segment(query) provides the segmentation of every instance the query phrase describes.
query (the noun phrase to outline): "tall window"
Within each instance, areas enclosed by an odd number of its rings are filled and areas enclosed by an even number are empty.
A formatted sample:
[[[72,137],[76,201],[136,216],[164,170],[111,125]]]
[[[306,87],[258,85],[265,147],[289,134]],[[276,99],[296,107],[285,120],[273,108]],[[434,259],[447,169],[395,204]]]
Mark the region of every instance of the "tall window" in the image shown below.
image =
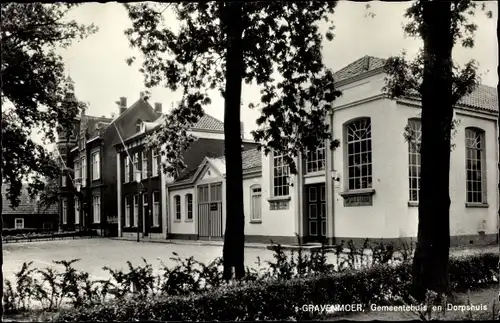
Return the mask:
[[[74,206],[75,222],[73,223],[78,224],[80,223],[80,201],[76,196],[74,199]]]
[[[92,199],[93,211],[93,223],[100,223],[101,221],[101,206],[100,195],[94,195]]]
[[[147,169],[148,171],[147,162],[148,161],[147,154],[147,150],[143,150],[145,151],[142,151],[142,178],[148,178]]]
[[[125,159],[124,176],[124,181],[125,183],[130,182],[130,160],[127,155],[126,157],[125,155]]]
[[[68,202],[66,198],[63,198],[62,201],[62,220],[63,224],[67,224],[68,203],[66,202]]]
[[[61,187],[66,187],[67,185],[67,175],[65,174],[64,173],[61,177]]]
[[[193,218],[193,196],[192,194],[188,194],[185,196],[186,202],[186,211],[187,213],[186,220],[192,220]]]
[[[24,227],[24,218],[15,218],[15,229],[23,229]]]
[[[80,136],[80,149],[85,149],[85,136],[86,135],[82,134]]]
[[[134,210],[133,219],[134,227],[136,227],[138,226],[139,210],[139,197],[138,195],[134,195]]]
[[[157,227],[159,226],[160,212],[160,192],[158,191],[154,192],[153,193],[153,226]]]
[[[347,134],[348,180],[348,190],[354,190],[372,188],[372,153],[371,130],[371,123],[370,118],[362,118],[347,124]]]
[[[82,187],[84,187],[86,186],[87,174],[86,160],[85,157],[82,157],[81,160],[81,165],[82,183]]]
[[[251,197],[250,195],[251,200],[250,207],[250,216],[251,214],[250,220],[253,221],[260,221],[262,220],[261,215],[261,207],[262,209],[261,202],[261,189],[260,185],[255,185],[250,188],[251,192]]]
[[[409,161],[409,200],[414,202],[418,202],[419,200],[420,183],[421,165],[420,146],[421,148],[421,136],[422,132],[421,121],[417,119],[409,119],[407,129],[409,134],[408,141],[408,145],[409,149],[408,153]]]
[[[175,219],[177,220],[181,220],[181,199],[179,195],[175,195],[174,197],[175,215]]]
[[[92,154],[92,180],[96,180],[100,178],[100,156],[99,152],[96,152]]]
[[[133,156],[133,177],[135,181],[140,175],[140,173],[138,173],[139,169],[139,158],[138,153],[135,153]]]
[[[286,165],[283,156],[284,155],[280,155],[273,153],[273,190],[274,196],[285,196],[289,195],[289,186],[288,179],[290,174],[288,165]]]
[[[125,227],[130,227],[131,219],[131,198],[127,196],[125,199]]]
[[[159,153],[157,149],[153,149],[152,162],[152,176],[154,177],[159,175]]]
[[[80,164],[78,160],[76,158],[74,161],[74,174],[75,180],[79,180],[81,176],[80,171]]]
[[[486,193],[485,186],[486,182],[485,177],[485,138],[484,131],[472,128],[468,128],[465,130],[466,158],[466,201],[469,203],[486,203]]]
[[[325,169],[325,145],[323,141],[314,151],[307,151],[306,168],[306,172],[309,173],[314,172],[321,171]]]
[[[143,219],[144,219],[149,216],[148,199],[148,195],[147,193],[143,193],[142,197],[143,199],[143,215]]]

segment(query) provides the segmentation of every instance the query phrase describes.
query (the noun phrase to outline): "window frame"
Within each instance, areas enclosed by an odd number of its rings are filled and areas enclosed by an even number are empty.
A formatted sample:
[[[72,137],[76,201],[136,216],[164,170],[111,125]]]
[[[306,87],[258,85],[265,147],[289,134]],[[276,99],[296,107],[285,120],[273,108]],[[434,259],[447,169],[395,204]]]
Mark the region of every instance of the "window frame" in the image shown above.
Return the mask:
[[[94,194],[96,195],[92,195],[92,223],[95,224],[100,224],[102,219],[101,218],[101,196],[98,194]],[[95,211],[97,210],[98,212]]]
[[[323,140],[318,146],[315,151],[306,150],[306,154],[305,163],[306,174],[316,173],[325,171],[326,167],[326,145]],[[318,158],[322,154],[323,158]]]
[[[153,196],[153,220],[152,218],[153,227],[158,227],[160,226],[161,208],[160,204],[161,196],[161,192],[159,191],[153,191],[152,198]]]
[[[86,187],[87,176],[87,172],[86,157],[84,156],[85,157],[81,157],[81,169],[82,177],[81,181],[82,183],[82,187]]]
[[[132,224],[134,228],[137,228],[139,224],[139,206],[140,208],[139,195],[137,194],[136,193],[133,197],[133,207],[134,205],[133,214],[133,222]]]
[[[178,222],[182,220],[181,199],[180,195],[175,195],[174,198],[174,204],[173,202],[174,210],[174,215],[175,215],[174,219],[177,223]]]
[[[24,229],[25,225],[25,219],[23,218],[15,218],[14,221],[14,228],[17,229]],[[20,220],[21,220],[21,225],[22,226],[18,227],[17,221]]]
[[[100,151],[95,151],[91,153],[92,169],[92,181],[99,180],[100,178]],[[93,159],[97,156],[96,160]]]
[[[153,149],[152,152],[152,177],[160,176],[159,175],[159,171],[160,167],[159,158],[159,152],[157,149]]]
[[[253,223],[262,223],[262,189],[261,185],[257,184],[255,184],[250,187],[250,222]],[[255,211],[254,198],[255,196],[259,196],[259,218],[255,218]]]
[[[284,154],[278,154],[273,150],[271,161],[271,189],[272,197],[276,197],[281,198],[290,196],[290,171],[289,166],[285,164],[284,158]],[[283,174],[280,176],[276,175],[278,169],[280,169]],[[276,185],[277,179],[281,179],[282,183],[277,183],[282,185]],[[281,160],[281,162],[276,162],[277,160]]]
[[[486,150],[486,133],[483,129],[476,127],[466,127],[464,132],[465,140],[465,201],[468,206],[478,206],[487,205],[487,193]],[[473,168],[469,168],[469,161],[474,161],[479,162],[480,173],[479,177],[479,181],[471,179],[469,177],[470,172],[477,172],[478,170]],[[470,140],[476,140],[478,136],[480,147],[470,147]],[[469,190],[469,182],[473,185],[479,183],[479,190]],[[476,200],[474,197],[474,193],[480,197],[480,200]],[[474,134],[474,138],[467,136],[472,133]],[[468,156],[474,154],[475,154],[474,158]],[[479,159],[476,158],[479,151]],[[470,192],[472,195],[470,199],[469,195]]]
[[[185,221],[193,221],[193,195],[192,193],[188,193],[185,195],[186,211],[186,217]]]
[[[132,211],[131,213],[132,208],[132,204],[131,197],[129,196],[125,196],[125,227],[127,228],[131,227],[131,223],[132,221],[131,216],[132,218]]]
[[[75,218],[74,222],[75,226],[77,223],[79,226],[80,222],[80,199],[77,197],[75,197],[74,200],[74,210]]]
[[[144,192],[142,195],[142,199],[141,200],[142,204],[143,220],[149,215],[149,197],[148,192]]]
[[[128,156],[126,155],[125,154],[124,161],[124,183],[126,183],[130,182],[130,160]]]
[[[139,172],[139,152],[135,152],[133,156],[133,181],[135,181],[137,180],[137,176],[141,176],[139,179],[142,180],[142,176],[142,172]]]
[[[65,172],[61,175],[61,187],[67,187],[67,176]]]
[[[408,143],[408,185],[409,183],[408,194],[409,204],[413,204],[418,205],[419,201],[421,181],[421,156],[420,152],[422,131],[422,124],[420,118],[409,118],[407,125],[407,129],[413,131],[412,136],[416,138],[409,138]],[[416,167],[416,174],[414,173],[415,169]],[[416,185],[414,186],[414,180]]]
[[[361,117],[349,121],[344,124],[345,141],[345,159],[346,177],[345,186],[347,192],[355,192],[360,191],[373,190],[373,148],[372,125],[370,117]],[[358,154],[361,161],[365,156],[369,161],[358,163],[354,160]],[[351,168],[355,175],[357,167],[358,169],[359,176],[351,176]],[[362,131],[365,130],[365,136],[358,136],[357,133]],[[364,128],[358,128],[355,126],[361,126],[362,123],[365,123]],[[363,176],[363,171],[364,167],[368,168],[364,171],[368,174]],[[357,154],[355,148],[357,146],[359,147],[359,151]],[[366,143],[366,146],[364,150],[362,143]],[[357,138],[351,140],[350,137],[354,137],[357,136]],[[366,179],[366,184],[364,184],[363,179]],[[351,153],[351,146],[353,150]],[[351,156],[353,160],[351,161]]]
[[[141,153],[141,179],[147,179],[148,177],[148,150],[143,150]]]
[[[62,222],[65,226],[68,222],[68,199],[66,198],[62,198]]]

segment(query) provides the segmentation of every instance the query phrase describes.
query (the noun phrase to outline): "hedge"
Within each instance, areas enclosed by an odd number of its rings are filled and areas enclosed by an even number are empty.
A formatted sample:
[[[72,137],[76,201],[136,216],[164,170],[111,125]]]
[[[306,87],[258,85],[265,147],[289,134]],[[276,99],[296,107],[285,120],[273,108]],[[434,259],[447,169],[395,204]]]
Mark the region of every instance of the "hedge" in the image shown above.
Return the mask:
[[[398,298],[408,299],[408,292],[411,281],[411,263],[406,262],[396,266],[378,265],[366,270],[351,271],[300,279],[263,281],[221,288],[201,294],[179,297],[171,297],[161,296],[145,298],[135,298],[124,301],[113,301],[100,305],[72,310],[63,310],[49,320],[58,321],[93,321],[97,322],[110,321],[229,321],[256,320],[290,320],[319,319],[322,315],[317,312],[296,311],[296,308],[308,304],[361,304],[365,306],[375,303],[380,305],[392,303]],[[461,292],[469,289],[485,287],[498,282],[498,272],[499,254],[485,253],[476,255],[450,258],[450,281],[454,292]]]
[[[6,242],[13,240],[27,240],[29,241],[38,239],[55,238],[73,237],[96,236],[99,234],[94,230],[86,230],[84,231],[80,231],[58,232],[37,232],[23,233],[11,234],[1,237]]]
[[[57,229],[37,228],[8,228],[4,228],[2,231],[2,236],[24,235],[36,234],[37,233],[46,233],[44,234],[55,232],[56,230]]]

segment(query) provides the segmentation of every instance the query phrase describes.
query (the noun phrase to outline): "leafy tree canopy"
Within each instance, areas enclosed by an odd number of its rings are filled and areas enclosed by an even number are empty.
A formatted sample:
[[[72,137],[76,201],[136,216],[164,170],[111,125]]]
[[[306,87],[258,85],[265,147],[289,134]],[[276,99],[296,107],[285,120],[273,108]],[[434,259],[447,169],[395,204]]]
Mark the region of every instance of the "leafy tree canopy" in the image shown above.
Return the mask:
[[[34,193],[44,188],[43,176],[57,177],[60,169],[45,148],[32,140],[33,129],[39,129],[45,143],[52,143],[56,140],[55,131],[70,133],[73,126],[71,122],[83,105],[74,99],[69,88],[65,85],[64,62],[56,50],[71,45],[74,40],[81,39],[97,31],[95,25],[85,26],[67,18],[67,13],[77,4],[58,3],[52,4],[30,3],[6,3],[1,5],[1,37],[2,49],[1,72],[2,78],[1,95],[2,117],[2,181],[11,185],[7,195],[13,206],[17,206],[23,181],[30,178],[30,192]]]
[[[259,108],[262,113],[257,122],[260,128],[252,133],[262,150],[267,154],[272,150],[282,153],[292,172],[296,171],[294,157],[308,149],[315,149],[324,139],[332,139],[324,120],[332,108],[331,103],[341,93],[334,88],[333,73],[324,66],[321,52],[323,37],[319,29],[319,22],[323,20],[328,24],[327,40],[333,40],[333,24],[330,18],[336,6],[336,1],[319,2],[315,1],[293,2],[272,1],[268,2],[243,2],[243,32],[242,37],[244,64],[242,79],[247,83],[260,86],[262,95],[259,101],[250,103],[250,108]],[[210,103],[209,90],[218,90],[224,98],[225,78],[225,58],[228,42],[224,16],[224,2],[213,2],[200,3],[156,4],[145,3],[125,5],[133,26],[125,32],[129,39],[131,46],[139,49],[145,58],[140,72],[144,74],[147,87],[162,85],[174,91],[181,89],[183,96],[180,104],[165,120],[164,126],[151,137],[152,144],[167,143],[167,149],[162,152],[173,167],[164,170],[175,176],[176,170],[185,166],[180,157],[182,152],[194,138],[187,137],[187,129],[203,115],[203,106]],[[178,31],[165,24],[164,12],[171,8],[180,24]],[[338,145],[338,141],[332,140],[331,149]],[[129,65],[135,61],[133,57],[128,60]]]

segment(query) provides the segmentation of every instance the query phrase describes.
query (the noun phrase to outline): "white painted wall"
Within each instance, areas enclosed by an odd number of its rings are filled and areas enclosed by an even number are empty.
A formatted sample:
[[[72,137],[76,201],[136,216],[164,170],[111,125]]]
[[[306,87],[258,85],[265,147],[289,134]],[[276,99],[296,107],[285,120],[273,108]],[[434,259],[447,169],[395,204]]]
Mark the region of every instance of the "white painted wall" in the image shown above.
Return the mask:
[[[294,187],[290,187],[290,192],[289,209],[285,210],[270,210],[270,204],[268,200],[272,194],[271,163],[271,155],[265,156],[263,152],[262,157],[262,177],[260,180],[262,191],[262,224],[249,224],[247,219],[245,226],[245,234],[250,235],[275,236],[286,236],[293,237],[298,230],[296,218],[298,215],[295,202],[296,196]],[[252,183],[251,179],[244,181],[244,187],[245,201],[249,200],[250,194],[249,188]],[[295,176],[291,176],[291,182],[296,183]],[[244,212],[249,212],[246,208]],[[256,179],[253,179],[254,181],[260,181]],[[248,202],[244,204],[250,205]]]
[[[336,108],[333,118],[333,137],[341,140],[341,146],[333,154],[334,169],[339,172],[340,186],[334,190],[334,233],[336,237],[380,238],[392,238],[417,236],[418,208],[408,206],[409,195],[408,170],[408,144],[404,139],[403,134],[408,118],[417,117],[421,109],[398,105],[394,100],[380,99],[360,103],[358,99],[377,95],[384,84],[383,75],[379,75],[359,82],[356,87],[348,86],[339,100],[335,101]],[[497,224],[496,217],[496,210],[498,203],[498,195],[495,190],[498,173],[496,166],[496,125],[494,119],[488,121],[486,116],[479,118],[480,114],[465,115],[459,111],[457,115],[461,122],[454,140],[456,147],[451,155],[450,184],[450,193],[452,204],[450,210],[450,225],[451,235],[477,234],[480,229],[488,233],[495,233]],[[373,186],[375,190],[372,206],[352,207],[344,207],[344,200],[338,193],[347,189],[347,170],[344,164],[345,152],[344,123],[359,117],[371,117],[372,137]],[[478,127],[486,131],[486,146],[487,187],[489,208],[465,208],[466,175],[465,170],[465,136],[464,131],[467,126]],[[358,105],[350,105],[358,100]]]
[[[169,218],[170,233],[175,234],[197,234],[196,219],[196,213],[195,200],[193,200],[193,220],[187,220],[187,209],[185,197],[189,193],[194,195],[194,188],[184,189],[177,190],[169,189],[169,196],[170,206],[169,210],[170,220]],[[175,220],[175,209],[174,196],[179,194],[181,198],[181,220],[179,221]]]

